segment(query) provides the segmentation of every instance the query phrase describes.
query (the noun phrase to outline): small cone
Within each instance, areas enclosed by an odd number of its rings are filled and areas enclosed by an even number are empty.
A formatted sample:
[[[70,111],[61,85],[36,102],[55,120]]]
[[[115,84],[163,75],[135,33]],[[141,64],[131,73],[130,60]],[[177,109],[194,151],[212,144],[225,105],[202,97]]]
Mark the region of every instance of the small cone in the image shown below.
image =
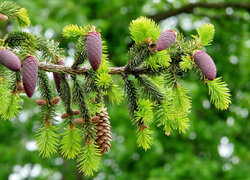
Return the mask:
[[[215,64],[212,58],[205,52],[200,50],[196,50],[195,52],[194,50],[193,57],[196,64],[199,68],[204,76],[208,79],[211,80],[215,79],[217,71],[216,68]]]
[[[101,62],[102,54],[102,42],[101,37],[99,33],[94,31],[95,32],[90,32],[87,37],[86,40],[87,53],[89,61],[91,65],[95,72],[99,67]]]
[[[42,106],[47,104],[47,101],[46,101],[42,99],[37,99],[36,102],[37,105]]]
[[[19,59],[16,55],[17,54],[15,54],[7,49],[0,47],[0,63],[2,64],[9,69],[13,71],[19,71],[21,67],[21,63]]]
[[[60,99],[60,97],[56,97],[50,101],[52,105],[55,105],[59,103]]]
[[[157,45],[156,43],[157,49],[159,51],[161,51],[167,48],[173,44],[175,42],[176,38],[176,32],[175,32],[171,30],[167,30],[163,32],[162,32],[159,37],[157,41]]]
[[[93,121],[97,131],[96,133],[97,135],[96,141],[102,154],[109,151],[110,146],[111,146],[110,142],[112,141],[111,132],[110,127],[111,129],[108,113],[106,108],[102,108],[101,111],[101,113],[96,116],[92,118],[91,119],[92,123]]]
[[[76,118],[78,119],[74,119],[74,122],[77,124],[81,124],[85,123],[85,119],[83,118]]]
[[[33,56],[26,56],[28,57],[24,60],[23,67],[22,77],[24,89],[28,97],[31,98],[33,95],[36,87],[38,74],[38,64],[36,60],[35,60]]]
[[[61,116],[62,119],[66,119],[69,115],[68,113],[64,112]]]
[[[80,113],[80,111],[78,110],[73,110],[72,114],[73,112],[73,115],[79,115]]]

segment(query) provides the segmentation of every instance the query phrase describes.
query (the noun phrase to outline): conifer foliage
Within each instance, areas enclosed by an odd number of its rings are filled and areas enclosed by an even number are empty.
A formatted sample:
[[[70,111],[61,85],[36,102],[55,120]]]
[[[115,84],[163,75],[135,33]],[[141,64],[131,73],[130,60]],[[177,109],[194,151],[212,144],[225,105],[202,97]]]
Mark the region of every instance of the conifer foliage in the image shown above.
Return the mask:
[[[69,25],[64,28],[62,33],[65,38],[76,38],[75,55],[75,61],[71,67],[65,66],[63,62],[64,54],[63,50],[59,48],[59,43],[36,35],[21,31],[10,32],[0,40],[0,118],[5,120],[16,117],[21,107],[19,103],[22,101],[20,94],[25,92],[28,97],[32,96],[37,86],[40,93],[40,98],[35,100],[40,109],[39,114],[41,126],[36,135],[37,146],[40,155],[46,158],[59,152],[66,159],[77,159],[79,171],[83,172],[87,175],[92,175],[98,168],[101,162],[101,155],[109,150],[111,146],[112,135],[111,130],[112,122],[105,107],[104,97],[107,96],[111,103],[119,103],[124,99],[126,103],[132,122],[136,129],[138,146],[148,150],[154,142],[152,126],[155,119],[158,126],[163,127],[164,132],[168,137],[175,130],[183,134],[189,126],[188,116],[191,110],[191,103],[190,92],[184,87],[179,72],[196,71],[197,75],[208,87],[208,92],[211,101],[217,109],[223,110],[228,109],[231,102],[229,89],[221,77],[216,77],[216,69],[215,64],[211,57],[202,50],[203,46],[211,45],[215,31],[212,24],[205,24],[196,30],[199,35],[192,35],[193,39],[186,40],[184,36],[176,30],[167,30],[161,33],[159,26],[153,21],[144,16],[132,21],[129,28],[132,38],[136,43],[128,50],[127,57],[128,63],[123,67],[115,67],[109,68],[106,43],[101,40],[101,31],[97,27],[89,25]],[[9,21],[16,21],[22,28],[30,24],[26,9],[20,7],[14,3],[6,1],[0,4],[0,20],[4,22]],[[58,104],[61,98],[65,111],[61,116],[65,123],[62,131],[54,124]],[[123,81],[124,87],[117,86],[111,75],[119,75]],[[49,72],[54,72],[54,86],[47,76]],[[55,87],[59,96],[55,95]],[[10,62],[5,60],[11,57]],[[78,107],[74,111],[72,107]]]

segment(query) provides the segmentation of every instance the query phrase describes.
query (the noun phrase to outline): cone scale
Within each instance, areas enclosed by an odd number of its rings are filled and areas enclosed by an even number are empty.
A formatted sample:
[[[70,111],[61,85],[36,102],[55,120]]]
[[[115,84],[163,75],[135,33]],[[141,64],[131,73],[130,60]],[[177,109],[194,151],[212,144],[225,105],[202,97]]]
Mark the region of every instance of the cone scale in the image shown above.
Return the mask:
[[[13,71],[19,71],[21,67],[21,63],[18,57],[12,52],[7,49],[3,48],[0,47],[0,63],[2,64],[9,69]]]
[[[204,76],[209,80],[211,80],[215,79],[217,70],[214,62],[210,56],[205,52],[204,51],[196,50],[195,52],[194,50],[193,57],[195,62],[198,67],[201,71]]]
[[[157,41],[157,42],[156,46],[158,51],[161,51],[169,47],[175,42],[176,38],[176,32],[175,32],[171,30],[167,30],[163,32],[162,32],[159,37]]]
[[[101,111],[102,112],[96,115],[98,116],[93,117],[92,120],[95,126],[97,131],[96,133],[97,135],[96,142],[99,147],[100,151],[101,149],[101,154],[102,154],[109,151],[109,149],[111,146],[110,142],[112,141],[111,132],[111,128],[108,113],[106,108],[102,108]]]
[[[86,41],[87,53],[89,61],[91,65],[95,72],[99,67],[101,62],[102,54],[102,42],[101,37],[99,33],[94,31],[95,32],[90,32],[87,37]]]
[[[23,68],[22,77],[24,89],[28,97],[31,98],[33,95],[36,87],[38,74],[38,64],[34,57],[32,56],[27,56],[23,63]]]

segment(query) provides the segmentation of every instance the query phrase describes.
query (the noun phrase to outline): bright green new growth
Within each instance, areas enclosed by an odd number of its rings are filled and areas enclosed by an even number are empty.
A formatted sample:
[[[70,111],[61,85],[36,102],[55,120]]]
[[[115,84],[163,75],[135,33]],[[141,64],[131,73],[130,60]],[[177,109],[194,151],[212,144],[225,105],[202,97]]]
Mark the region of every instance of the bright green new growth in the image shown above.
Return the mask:
[[[0,4],[0,13],[7,16],[11,20],[17,21],[19,25],[19,26],[24,28],[29,26],[30,24],[30,22],[27,11],[25,8],[21,8],[20,6],[15,3],[7,1],[6,1]]]
[[[93,171],[97,171],[100,163],[101,157],[100,151],[96,145],[92,144],[86,144],[82,149],[79,156],[77,160],[79,163],[78,167],[80,172],[84,172],[86,176],[91,176],[93,175]]]
[[[201,27],[197,28],[197,31],[199,36],[199,40],[202,46],[207,46],[211,45],[212,40],[213,41],[215,30],[213,25],[209,23],[205,24],[204,23]]]
[[[57,153],[58,140],[59,136],[56,132],[58,129],[57,127],[53,126],[44,126],[39,129],[36,134],[36,144],[38,148],[39,154],[40,155],[43,157],[49,157],[53,154]]]
[[[137,103],[138,107],[138,109],[139,110],[135,111],[135,120],[138,124],[141,120],[144,124],[144,125],[148,126],[152,123],[153,119],[153,103],[149,101],[151,100],[145,99],[139,99]]]
[[[4,99],[6,100],[2,101],[6,103],[2,106],[0,106],[1,108],[0,112],[1,118],[5,120],[10,119],[17,117],[18,114],[21,108],[20,104],[19,103],[23,101],[17,94],[17,96],[13,94],[10,94],[7,98],[5,97],[6,93],[4,96],[1,96],[6,98]],[[1,91],[1,87],[0,89]],[[1,102],[1,98],[0,100]]]
[[[76,25],[74,25],[70,24],[72,25],[68,25],[63,28],[63,30],[62,35],[67,38],[81,36],[87,33],[86,31],[83,27]]]
[[[231,104],[230,95],[231,97],[229,89],[227,88],[227,84],[221,80],[221,77],[218,77],[212,81],[208,81],[207,83],[209,90],[210,100],[215,106],[218,109],[224,110],[228,108],[229,104]]]
[[[132,21],[130,24],[129,30],[133,40],[137,43],[145,41],[148,38],[150,38],[151,41],[155,43],[157,40],[161,32],[161,31],[158,25],[152,20],[145,17],[140,17],[137,19]]]
[[[76,128],[68,128],[62,135],[63,137],[61,141],[61,145],[60,149],[63,157],[67,158],[68,159],[74,159],[78,154],[81,148],[81,142],[80,129]]]
[[[166,68],[169,67],[171,60],[170,56],[167,50],[162,50],[164,51],[160,51],[155,54],[151,55],[146,61],[146,64],[148,68],[149,66],[152,70],[157,71],[159,68],[164,67]]]
[[[143,148],[143,149],[147,151],[147,150],[151,148],[151,146],[153,143],[153,139],[152,134],[154,133],[150,130],[146,128],[143,130],[138,129],[136,132],[137,132],[137,142],[138,146]]]
[[[191,70],[193,65],[192,66],[192,61],[189,55],[185,56],[182,56],[181,60],[182,59],[181,63],[180,61],[180,66],[183,71],[186,72],[189,70]]]

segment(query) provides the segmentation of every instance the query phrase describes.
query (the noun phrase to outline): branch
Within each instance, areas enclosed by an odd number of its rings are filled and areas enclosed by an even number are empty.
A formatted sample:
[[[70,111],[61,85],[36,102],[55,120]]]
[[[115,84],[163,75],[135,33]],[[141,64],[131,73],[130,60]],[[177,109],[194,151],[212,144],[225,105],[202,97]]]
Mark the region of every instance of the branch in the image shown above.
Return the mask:
[[[68,66],[56,65],[55,64],[39,63],[38,65],[40,70],[44,70],[44,71],[61,73],[72,74],[80,74],[84,75],[88,74],[88,71],[92,69],[89,67],[79,67],[76,69],[74,69]],[[156,74],[157,76],[157,73],[166,72],[170,69],[166,68],[163,68],[154,73],[155,72],[151,72],[152,70],[152,69],[145,67],[137,67],[132,69],[126,70],[125,71],[125,66],[123,67],[110,67],[109,72],[109,74],[116,75],[120,75],[124,73],[127,74],[139,75],[140,74]]]
[[[217,3],[197,2],[199,3],[195,3],[189,4],[177,9],[173,9],[169,11],[165,12],[160,12],[154,15],[149,16],[149,18],[153,19],[154,21],[158,22],[165,19],[169,17],[178,15],[182,13],[193,13],[194,9],[197,8],[207,8],[220,9],[230,7],[242,9],[246,9],[249,13],[250,9],[250,3],[244,2],[239,2],[233,3],[229,2]]]

